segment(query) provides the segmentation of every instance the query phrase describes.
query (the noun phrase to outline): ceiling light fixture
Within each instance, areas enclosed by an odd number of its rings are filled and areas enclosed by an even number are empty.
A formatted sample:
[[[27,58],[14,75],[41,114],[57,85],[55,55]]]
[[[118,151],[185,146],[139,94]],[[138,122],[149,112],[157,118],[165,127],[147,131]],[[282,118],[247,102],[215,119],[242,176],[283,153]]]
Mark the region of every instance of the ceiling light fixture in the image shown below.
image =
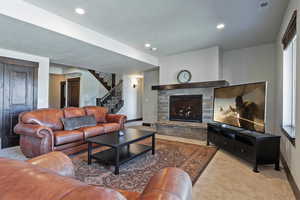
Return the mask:
[[[215,27],[220,30],[221,30],[225,28],[225,24],[221,23],[222,24],[219,24]]]
[[[77,8],[76,7],[75,12],[80,15],[84,15],[85,14],[85,10],[81,8]]]
[[[146,43],[144,46],[147,48],[150,48],[151,46],[151,44],[150,43]]]
[[[157,49],[158,48],[154,47],[150,49],[153,51],[157,51]]]
[[[261,8],[265,8],[269,7],[269,2],[264,0],[259,2],[259,7]]]

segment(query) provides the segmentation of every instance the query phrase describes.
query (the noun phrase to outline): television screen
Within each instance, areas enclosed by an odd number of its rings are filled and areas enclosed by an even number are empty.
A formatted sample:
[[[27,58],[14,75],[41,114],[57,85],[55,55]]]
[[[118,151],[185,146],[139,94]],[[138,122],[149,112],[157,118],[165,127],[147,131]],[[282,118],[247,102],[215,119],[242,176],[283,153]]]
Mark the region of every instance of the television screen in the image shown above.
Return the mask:
[[[214,89],[214,115],[213,117],[214,121],[238,127],[249,130],[261,132],[265,132],[265,108],[266,86],[266,82],[260,82],[258,83],[254,83],[239,85],[217,88]]]

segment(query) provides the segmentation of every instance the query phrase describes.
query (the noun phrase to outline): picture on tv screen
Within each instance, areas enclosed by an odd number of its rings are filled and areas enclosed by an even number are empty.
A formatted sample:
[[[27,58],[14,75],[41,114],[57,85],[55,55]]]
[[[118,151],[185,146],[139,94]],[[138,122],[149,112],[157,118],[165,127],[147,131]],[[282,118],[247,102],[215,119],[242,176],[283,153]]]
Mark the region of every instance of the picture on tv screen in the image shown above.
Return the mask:
[[[261,132],[265,132],[265,104],[266,86],[266,82],[258,82],[260,83],[255,83],[217,88],[214,89],[214,121],[238,127],[249,130]]]

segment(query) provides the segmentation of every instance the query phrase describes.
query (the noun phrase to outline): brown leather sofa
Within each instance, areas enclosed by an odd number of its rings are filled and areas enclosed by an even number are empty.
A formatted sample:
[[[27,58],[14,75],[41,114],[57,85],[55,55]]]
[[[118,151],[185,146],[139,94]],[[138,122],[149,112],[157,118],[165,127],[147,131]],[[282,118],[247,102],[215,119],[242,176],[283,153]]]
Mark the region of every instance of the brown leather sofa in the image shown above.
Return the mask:
[[[192,186],[191,181],[187,173],[177,168],[168,168],[164,169],[153,176],[143,192],[139,193],[127,191],[118,191],[107,188],[88,185],[73,179],[74,173],[74,168],[72,162],[67,156],[60,152],[53,152],[35,158],[26,162],[1,158],[0,159],[0,200],[36,200],[40,199],[45,200],[127,200],[192,200],[192,193],[191,195]]]
[[[67,154],[72,154],[87,148],[87,145],[85,139],[102,134],[119,130],[123,128],[126,120],[126,115],[108,114],[107,109],[103,107],[91,106],[86,107],[80,108],[71,107],[62,109],[42,109],[21,113],[19,116],[19,121],[14,130],[18,134],[20,135],[20,147],[25,156],[30,158],[54,151],[62,151]],[[87,115],[94,115],[98,125],[91,127],[86,127],[71,131],[65,130],[61,118],[77,117]]]

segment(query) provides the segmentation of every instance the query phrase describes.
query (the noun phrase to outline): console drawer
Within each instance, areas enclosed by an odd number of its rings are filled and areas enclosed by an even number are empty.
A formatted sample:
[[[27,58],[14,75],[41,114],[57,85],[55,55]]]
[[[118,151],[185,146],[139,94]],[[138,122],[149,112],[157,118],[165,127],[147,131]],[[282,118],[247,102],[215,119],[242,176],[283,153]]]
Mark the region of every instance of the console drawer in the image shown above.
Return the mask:
[[[245,145],[247,144],[242,144],[238,142],[236,142],[234,147],[234,151],[235,153],[249,161],[254,161],[255,159],[255,150],[253,146]]]

